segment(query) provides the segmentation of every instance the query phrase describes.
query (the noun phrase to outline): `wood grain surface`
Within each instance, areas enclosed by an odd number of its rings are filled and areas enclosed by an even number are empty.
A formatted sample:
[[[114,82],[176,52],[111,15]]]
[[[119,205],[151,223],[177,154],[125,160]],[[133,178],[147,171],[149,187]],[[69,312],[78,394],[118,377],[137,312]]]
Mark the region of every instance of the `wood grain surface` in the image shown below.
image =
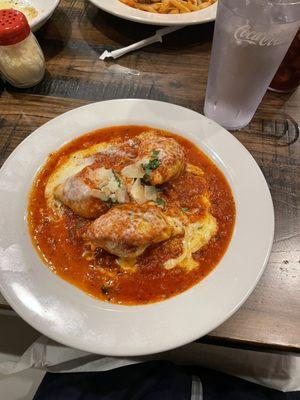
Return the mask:
[[[47,72],[44,80],[36,87],[26,90],[17,90],[1,82],[0,87],[0,158],[1,165],[16,146],[34,130],[52,118],[68,110],[91,102],[116,98],[144,98],[161,100],[177,104],[202,112],[207,78],[213,28],[213,24],[209,24],[185,28],[166,37],[163,44],[155,44],[125,56],[119,60],[103,62],[97,59],[104,50],[116,49],[147,37],[155,31],[155,27],[140,25],[122,20],[104,13],[86,1],[76,0],[62,0],[52,19],[36,34],[45,53],[47,64]],[[233,133],[252,154],[261,168],[270,188],[274,204],[276,219],[275,239],[271,256],[266,270],[253,293],[239,311],[221,326],[207,336],[204,340],[212,342],[295,351],[300,351],[300,145],[298,125],[300,121],[300,89],[293,93],[285,95],[267,92],[252,122],[244,129]],[[9,307],[4,298],[0,297],[1,308]],[[257,221],[258,230],[261,221]]]

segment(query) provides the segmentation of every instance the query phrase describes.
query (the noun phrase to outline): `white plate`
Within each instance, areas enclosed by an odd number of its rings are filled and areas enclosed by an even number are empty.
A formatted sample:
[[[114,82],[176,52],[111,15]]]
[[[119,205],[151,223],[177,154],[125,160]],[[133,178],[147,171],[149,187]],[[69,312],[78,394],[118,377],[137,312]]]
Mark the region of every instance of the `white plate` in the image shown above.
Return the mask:
[[[216,17],[217,3],[202,10],[189,13],[177,14],[164,14],[152,13],[135,9],[126,5],[118,0],[88,0],[92,3],[103,10],[118,17],[141,23],[153,25],[162,25],[166,26],[177,25],[192,25],[205,23],[207,22],[214,21]]]
[[[229,132],[205,117],[193,111],[163,102],[136,99],[126,100],[122,99],[95,103],[68,112],[50,121],[38,129],[19,145],[4,164],[0,172],[0,290],[9,303],[21,317],[39,331],[57,341],[76,348],[95,353],[123,356],[149,354],[163,351],[183,345],[205,335],[227,319],[242,305],[256,285],[263,271],[269,256],[273,240],[274,224],[273,206],[268,187],[261,171],[250,154]],[[91,130],[110,125],[147,125],[180,134],[197,144],[222,170],[230,184],[234,195],[237,211],[236,224],[231,242],[222,260],[212,272],[198,284],[180,295],[162,302],[141,306],[123,306],[106,303],[91,297],[52,273],[41,261],[32,244],[28,233],[26,220],[27,196],[35,175],[49,153],[68,141]]]
[[[30,2],[34,8],[38,11],[38,15],[33,19],[30,21],[30,25],[33,32],[41,28],[47,21],[52,15],[54,11],[57,7],[60,1],[61,0],[30,0]]]

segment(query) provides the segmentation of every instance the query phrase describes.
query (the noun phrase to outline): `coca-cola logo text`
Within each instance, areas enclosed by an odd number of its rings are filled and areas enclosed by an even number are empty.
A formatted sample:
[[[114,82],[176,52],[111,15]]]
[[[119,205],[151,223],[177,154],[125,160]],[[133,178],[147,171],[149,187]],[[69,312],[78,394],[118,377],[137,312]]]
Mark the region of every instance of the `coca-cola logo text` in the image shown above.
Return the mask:
[[[250,25],[246,25],[239,27],[234,33],[234,37],[237,41],[244,42],[255,45],[264,46],[276,46],[282,43],[280,39],[273,36],[272,35],[265,32],[257,32],[254,30],[252,30]]]

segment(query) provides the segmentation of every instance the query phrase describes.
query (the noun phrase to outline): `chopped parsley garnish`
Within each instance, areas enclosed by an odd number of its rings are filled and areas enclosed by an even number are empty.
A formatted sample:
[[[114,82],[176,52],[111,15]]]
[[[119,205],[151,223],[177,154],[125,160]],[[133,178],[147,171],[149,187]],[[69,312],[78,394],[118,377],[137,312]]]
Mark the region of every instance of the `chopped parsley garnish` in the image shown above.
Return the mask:
[[[157,198],[156,203],[157,204],[163,206],[167,205],[166,204],[166,201],[165,200],[161,198]]]
[[[144,179],[146,181],[150,179],[151,177],[151,172],[159,167],[161,163],[158,158],[159,152],[160,151],[154,150],[153,149],[151,156],[151,158],[149,162],[145,164],[141,164],[141,165],[145,172]]]
[[[189,211],[189,208],[188,207],[184,207],[181,209],[184,213],[185,212]]]

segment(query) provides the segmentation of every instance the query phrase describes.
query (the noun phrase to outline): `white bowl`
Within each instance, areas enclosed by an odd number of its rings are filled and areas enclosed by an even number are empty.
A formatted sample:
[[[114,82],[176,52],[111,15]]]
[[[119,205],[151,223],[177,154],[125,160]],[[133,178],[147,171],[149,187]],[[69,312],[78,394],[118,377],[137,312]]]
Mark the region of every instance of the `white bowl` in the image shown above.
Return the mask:
[[[47,21],[52,15],[54,11],[57,7],[60,1],[61,0],[30,0],[30,5],[31,5],[37,10],[38,14],[38,15],[29,22],[32,31],[35,31],[41,28]]]
[[[177,14],[164,14],[152,13],[136,9],[126,5],[118,0],[88,0],[99,8],[118,17],[140,23],[155,25],[162,25],[166,26],[177,25],[191,25],[200,24],[212,21],[214,21],[216,17],[217,3],[214,4],[202,10],[189,13]]]
[[[0,289],[5,298],[20,316],[39,331],[61,343],[90,352],[118,356],[144,355],[163,351],[183,345],[205,335],[227,319],[242,305],[257,284],[267,262],[272,247],[274,228],[274,213],[269,189],[261,171],[249,152],[228,132],[216,123],[193,111],[163,102],[136,99],[126,100],[122,99],[95,103],[68,112],[50,121],[39,128],[18,146],[0,169]],[[168,300],[152,304],[139,306],[124,306],[106,303],[90,296],[52,273],[41,261],[29,237],[26,218],[27,198],[34,176],[49,154],[68,141],[89,131],[109,126],[126,125],[146,125],[180,134],[198,145],[218,166],[225,175],[232,189],[236,205],[236,222],[231,242],[222,260],[208,276],[192,288]]]

